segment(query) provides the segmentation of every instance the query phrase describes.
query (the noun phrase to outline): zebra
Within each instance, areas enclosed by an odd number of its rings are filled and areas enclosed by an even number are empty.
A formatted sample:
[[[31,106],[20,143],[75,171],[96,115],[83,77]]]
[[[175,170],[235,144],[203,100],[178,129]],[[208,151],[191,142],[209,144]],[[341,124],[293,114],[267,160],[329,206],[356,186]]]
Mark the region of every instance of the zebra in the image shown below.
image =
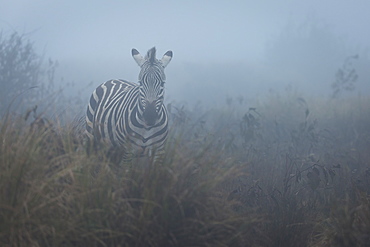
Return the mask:
[[[94,90],[92,94],[87,108],[86,119],[86,133],[89,139],[96,143],[102,142],[117,151],[124,161],[131,160],[133,156],[140,157],[154,157],[154,161],[158,160],[164,153],[164,146],[168,133],[168,116],[166,108],[164,104],[164,86],[166,79],[164,68],[168,65],[171,60],[173,55],[172,51],[167,51],[160,60],[156,59],[156,48],[152,47],[147,53],[144,58],[136,49],[131,49],[132,56],[141,69],[138,78],[138,83],[135,83],[120,79],[116,80],[114,79],[103,83]]]

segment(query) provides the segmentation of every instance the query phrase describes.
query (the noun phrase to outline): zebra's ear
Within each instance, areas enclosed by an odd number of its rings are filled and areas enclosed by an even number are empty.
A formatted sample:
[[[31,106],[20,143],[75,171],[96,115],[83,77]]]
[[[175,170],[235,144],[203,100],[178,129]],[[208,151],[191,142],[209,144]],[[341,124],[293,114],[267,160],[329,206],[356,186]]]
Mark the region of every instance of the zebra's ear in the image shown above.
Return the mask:
[[[140,67],[144,64],[145,60],[136,49],[133,48],[132,51],[132,56],[137,63]]]
[[[167,51],[164,55],[160,61],[161,61],[163,68],[164,68],[168,65],[171,60],[173,56],[173,52],[171,51]]]

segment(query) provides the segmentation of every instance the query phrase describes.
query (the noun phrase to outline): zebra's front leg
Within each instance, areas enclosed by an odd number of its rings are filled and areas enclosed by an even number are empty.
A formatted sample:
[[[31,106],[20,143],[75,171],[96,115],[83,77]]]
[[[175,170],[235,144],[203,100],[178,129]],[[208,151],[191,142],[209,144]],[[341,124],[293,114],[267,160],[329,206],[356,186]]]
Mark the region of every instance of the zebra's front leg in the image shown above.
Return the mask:
[[[149,156],[153,165],[162,165],[164,161],[165,156],[165,152],[164,147],[159,147],[159,148],[152,150],[150,150]]]

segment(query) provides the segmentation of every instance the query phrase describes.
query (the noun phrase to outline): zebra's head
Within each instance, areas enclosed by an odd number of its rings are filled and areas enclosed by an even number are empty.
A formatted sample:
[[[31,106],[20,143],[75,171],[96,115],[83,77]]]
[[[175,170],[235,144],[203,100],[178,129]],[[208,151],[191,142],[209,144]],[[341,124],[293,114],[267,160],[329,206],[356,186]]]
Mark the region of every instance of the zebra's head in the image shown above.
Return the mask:
[[[139,109],[143,117],[143,119],[147,125],[151,126],[155,124],[163,113],[161,111],[163,103],[164,95],[164,85],[166,78],[164,72],[164,68],[168,65],[171,60],[173,55],[172,51],[167,51],[164,55],[161,60],[156,59],[156,50],[154,46],[147,53],[145,57],[142,57],[136,49],[132,49],[132,55],[134,59],[141,68],[140,74],[138,79],[140,84],[139,89]]]

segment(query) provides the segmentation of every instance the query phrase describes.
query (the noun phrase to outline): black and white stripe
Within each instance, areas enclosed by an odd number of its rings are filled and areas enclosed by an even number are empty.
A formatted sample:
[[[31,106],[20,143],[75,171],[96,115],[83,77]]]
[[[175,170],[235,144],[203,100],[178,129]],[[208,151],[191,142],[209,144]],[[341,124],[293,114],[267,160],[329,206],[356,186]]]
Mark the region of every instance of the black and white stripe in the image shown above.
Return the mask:
[[[113,147],[122,148],[122,153],[123,157],[128,159],[132,156],[152,155],[154,149],[156,152],[156,157],[162,154],[164,145],[168,131],[168,121],[166,108],[163,103],[164,97],[164,87],[165,79],[164,69],[172,59],[172,51],[167,51],[164,55],[161,60],[156,59],[156,49],[154,47],[148,51],[146,56],[142,57],[136,49],[132,49],[132,55],[134,59],[141,68],[139,76],[139,84],[134,83],[123,80],[111,80],[104,83],[97,87],[91,95],[87,110],[86,121],[86,132],[89,138],[95,142],[103,142]]]

